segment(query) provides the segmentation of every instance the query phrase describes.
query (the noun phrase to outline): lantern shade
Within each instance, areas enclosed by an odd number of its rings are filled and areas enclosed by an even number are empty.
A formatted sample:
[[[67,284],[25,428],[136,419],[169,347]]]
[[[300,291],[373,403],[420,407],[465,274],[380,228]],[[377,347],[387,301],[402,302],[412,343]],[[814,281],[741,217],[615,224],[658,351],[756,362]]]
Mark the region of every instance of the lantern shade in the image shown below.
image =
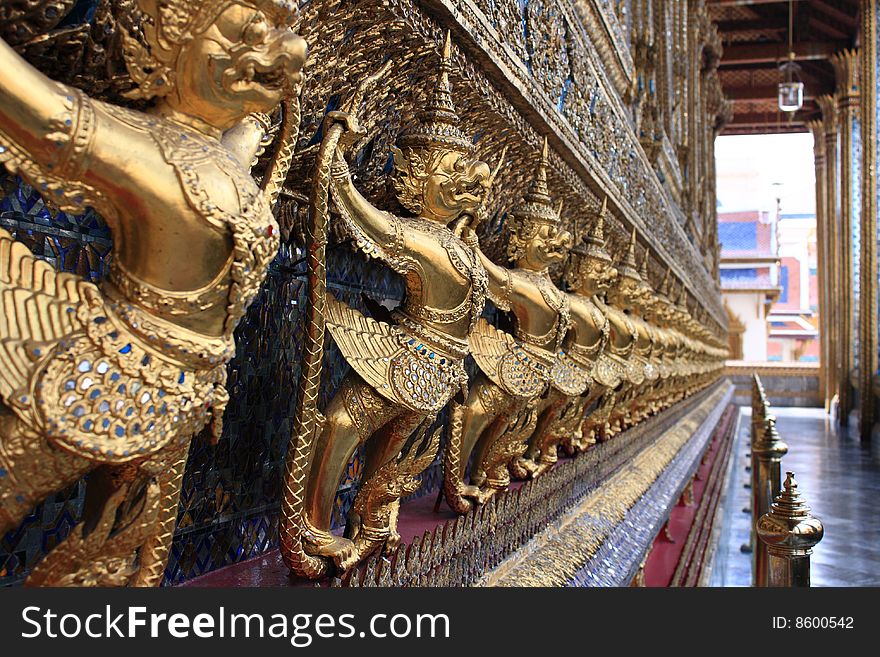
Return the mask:
[[[794,81],[790,82],[781,82],[778,86],[778,105],[780,110],[786,112],[794,112],[800,109],[803,105],[803,92],[804,86],[803,82]]]

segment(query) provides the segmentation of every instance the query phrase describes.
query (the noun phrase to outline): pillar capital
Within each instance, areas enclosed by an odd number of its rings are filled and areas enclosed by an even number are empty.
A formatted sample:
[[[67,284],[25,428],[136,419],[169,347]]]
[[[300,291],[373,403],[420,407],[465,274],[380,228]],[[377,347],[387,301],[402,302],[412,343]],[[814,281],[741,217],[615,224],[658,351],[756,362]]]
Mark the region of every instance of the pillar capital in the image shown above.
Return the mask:
[[[822,123],[826,136],[834,133],[837,114],[837,102],[835,96],[830,94],[824,94],[817,97],[816,101],[819,107],[822,117]]]
[[[814,140],[814,156],[816,167],[824,163],[825,149],[825,142],[824,138],[825,132],[823,121],[819,119],[814,119],[807,122],[806,124],[813,136]]]
[[[858,104],[860,94],[859,87],[860,68],[859,51],[855,49],[847,49],[834,54],[830,59],[835,73],[835,87],[839,110],[844,111],[854,105]]]

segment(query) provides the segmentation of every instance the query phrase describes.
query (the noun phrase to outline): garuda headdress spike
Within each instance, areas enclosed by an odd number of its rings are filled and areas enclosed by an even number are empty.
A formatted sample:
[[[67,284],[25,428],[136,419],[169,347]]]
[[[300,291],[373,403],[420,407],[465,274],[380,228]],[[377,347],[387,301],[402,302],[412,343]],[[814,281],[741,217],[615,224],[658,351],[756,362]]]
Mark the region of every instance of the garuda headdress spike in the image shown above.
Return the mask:
[[[617,267],[619,276],[629,278],[635,281],[640,281],[642,280],[636,268],[635,251],[637,238],[636,237],[636,229],[633,227],[629,244],[626,254]]]
[[[642,260],[639,271],[640,276],[643,282],[647,283],[649,282],[648,263],[648,255],[649,251],[646,246],[644,257]]]
[[[605,216],[607,211],[607,197],[605,197],[598,212],[594,223],[587,235],[584,239],[582,244],[577,244],[573,250],[574,253],[581,256],[588,256],[611,263],[612,259],[605,248],[604,229]]]
[[[508,222],[511,237],[508,247],[508,256],[514,261],[522,254],[525,243],[536,234],[541,226],[559,227],[561,207],[557,210],[550,195],[547,182],[548,158],[548,143],[545,137],[541,157],[536,175],[521,203],[510,211]]]
[[[416,123],[398,137],[398,146],[402,148],[426,149],[431,150],[448,149],[468,154],[474,151],[474,144],[459,127],[460,121],[453,102],[450,80],[451,64],[451,35],[448,30],[442,52],[439,71],[434,90],[424,110],[418,113]]]
[[[684,312],[689,314],[689,311],[687,301],[688,295],[686,287],[683,281],[682,282],[677,303],[678,308]]]
[[[528,191],[524,196],[524,201],[511,212],[515,224],[522,225],[528,224],[534,226],[539,224],[558,225],[560,217],[559,212],[554,208],[552,199],[549,193],[547,182],[548,156],[548,143],[545,137],[543,144],[542,154],[536,175]]]

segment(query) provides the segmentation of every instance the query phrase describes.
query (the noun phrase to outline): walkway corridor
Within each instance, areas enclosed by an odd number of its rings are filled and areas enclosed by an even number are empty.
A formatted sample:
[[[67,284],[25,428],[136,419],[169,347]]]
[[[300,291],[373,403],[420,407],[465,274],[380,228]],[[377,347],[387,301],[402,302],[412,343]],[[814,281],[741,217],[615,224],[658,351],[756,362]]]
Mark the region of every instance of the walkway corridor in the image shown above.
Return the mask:
[[[837,431],[822,409],[774,408],[779,433],[790,449],[782,464],[782,471],[794,471],[802,493],[814,514],[824,522],[825,536],[815,549],[811,563],[813,586],[880,586],[880,513],[877,508],[880,497],[880,446],[876,443],[866,445]],[[751,515],[743,511],[749,506],[750,490],[745,487],[751,475],[747,470],[751,409],[742,408],[724,513],[722,533],[712,577],[712,586],[751,586],[751,555],[739,549],[749,541]]]

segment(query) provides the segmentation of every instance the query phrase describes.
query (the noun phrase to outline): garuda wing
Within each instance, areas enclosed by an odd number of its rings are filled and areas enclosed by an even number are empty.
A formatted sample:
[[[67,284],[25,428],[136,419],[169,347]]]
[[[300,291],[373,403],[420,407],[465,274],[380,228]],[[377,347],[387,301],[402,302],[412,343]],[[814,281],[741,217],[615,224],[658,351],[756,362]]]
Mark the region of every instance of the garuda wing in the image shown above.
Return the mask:
[[[494,383],[510,394],[519,397],[530,398],[542,392],[549,378],[552,355],[548,354],[549,358],[544,358],[527,347],[522,346],[509,334],[499,330],[481,318],[468,338],[472,355],[483,373]]]
[[[384,396],[394,400],[393,395],[389,397],[389,362],[403,350],[400,339],[392,325],[369,318],[356,310],[328,295],[326,325],[345,359],[362,378]]]
[[[466,376],[461,359],[451,359],[433,351],[398,327],[372,319],[332,297],[328,297],[326,325],[343,355],[355,371],[380,394],[393,403],[400,404],[418,413],[435,413],[444,407],[452,395],[458,390]]]
[[[82,286],[95,287],[73,274],[56,272],[50,264],[37,258],[22,244],[16,241],[7,231],[0,229],[0,324],[0,399],[28,417],[31,406],[31,382],[40,362],[54,345],[83,327],[76,311],[82,302]]]

